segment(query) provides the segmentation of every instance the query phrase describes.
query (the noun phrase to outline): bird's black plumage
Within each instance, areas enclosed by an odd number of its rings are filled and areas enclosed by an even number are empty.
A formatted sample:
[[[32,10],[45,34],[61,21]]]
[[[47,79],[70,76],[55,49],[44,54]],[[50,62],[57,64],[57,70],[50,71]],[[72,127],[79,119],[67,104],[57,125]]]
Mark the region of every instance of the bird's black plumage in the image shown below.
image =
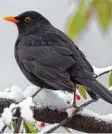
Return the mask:
[[[87,60],[85,56],[74,43],[70,40],[68,36],[59,30],[54,27],[47,19],[40,14],[36,12],[32,11],[28,11],[23,13],[16,17],[15,18],[21,21],[17,24],[17,25],[19,33],[15,46],[15,57],[18,64],[21,70],[28,80],[35,85],[40,87],[44,87],[56,90],[62,90],[70,92],[73,92],[74,88],[74,83],[76,84],[80,84],[85,86],[88,88],[89,92],[93,98],[97,98],[97,94],[99,96],[106,101],[110,103],[112,103],[112,94],[101,84],[95,79],[94,74],[93,68]],[[30,17],[29,21],[25,21],[25,17]]]

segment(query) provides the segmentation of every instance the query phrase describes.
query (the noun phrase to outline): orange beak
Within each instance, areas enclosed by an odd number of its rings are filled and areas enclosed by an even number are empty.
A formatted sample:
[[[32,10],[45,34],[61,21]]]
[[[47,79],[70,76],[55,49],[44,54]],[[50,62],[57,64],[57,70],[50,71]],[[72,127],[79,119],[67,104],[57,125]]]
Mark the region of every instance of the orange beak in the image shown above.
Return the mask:
[[[17,20],[15,17],[11,16],[6,16],[1,19],[3,19],[7,21],[9,21],[15,23],[19,23],[20,21],[21,20]]]

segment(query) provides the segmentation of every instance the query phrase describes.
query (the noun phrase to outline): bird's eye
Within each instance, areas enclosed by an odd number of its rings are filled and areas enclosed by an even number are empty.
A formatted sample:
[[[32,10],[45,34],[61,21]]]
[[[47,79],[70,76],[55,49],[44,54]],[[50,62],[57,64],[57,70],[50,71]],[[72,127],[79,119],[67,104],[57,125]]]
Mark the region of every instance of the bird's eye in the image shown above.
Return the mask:
[[[25,17],[24,21],[27,23],[31,21],[31,18],[29,17]]]

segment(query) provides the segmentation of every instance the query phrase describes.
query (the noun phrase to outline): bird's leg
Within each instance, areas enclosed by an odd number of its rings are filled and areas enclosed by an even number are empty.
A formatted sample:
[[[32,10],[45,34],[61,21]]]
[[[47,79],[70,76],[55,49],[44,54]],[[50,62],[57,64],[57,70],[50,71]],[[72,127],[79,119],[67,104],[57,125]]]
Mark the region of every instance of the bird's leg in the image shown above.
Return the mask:
[[[71,107],[77,108],[76,99],[76,92],[74,92],[73,95],[73,102]]]
[[[77,108],[76,101],[76,89],[75,87],[73,94],[73,101],[72,106],[62,109],[59,110],[59,112],[64,112],[69,108],[75,108],[76,109]]]

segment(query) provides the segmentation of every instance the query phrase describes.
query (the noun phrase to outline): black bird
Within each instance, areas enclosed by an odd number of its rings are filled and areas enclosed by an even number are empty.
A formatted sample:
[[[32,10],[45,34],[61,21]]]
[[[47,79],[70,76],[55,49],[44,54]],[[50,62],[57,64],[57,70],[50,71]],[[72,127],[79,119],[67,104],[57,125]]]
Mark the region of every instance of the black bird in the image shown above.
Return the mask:
[[[67,91],[71,93],[75,92],[73,87],[77,84],[81,84],[87,87],[88,94],[89,93],[93,99],[97,99],[99,95],[102,99],[112,104],[112,94],[109,90],[96,80],[93,69],[91,65],[87,60],[85,56],[68,36],[61,31],[54,27],[44,16],[37,12],[33,11],[27,11],[15,17],[4,17],[5,20],[13,22],[17,25],[18,31],[18,37],[15,44],[15,56],[17,63],[19,66],[21,70],[28,80],[35,85],[40,87],[43,88],[48,88],[54,90],[60,90]]]

